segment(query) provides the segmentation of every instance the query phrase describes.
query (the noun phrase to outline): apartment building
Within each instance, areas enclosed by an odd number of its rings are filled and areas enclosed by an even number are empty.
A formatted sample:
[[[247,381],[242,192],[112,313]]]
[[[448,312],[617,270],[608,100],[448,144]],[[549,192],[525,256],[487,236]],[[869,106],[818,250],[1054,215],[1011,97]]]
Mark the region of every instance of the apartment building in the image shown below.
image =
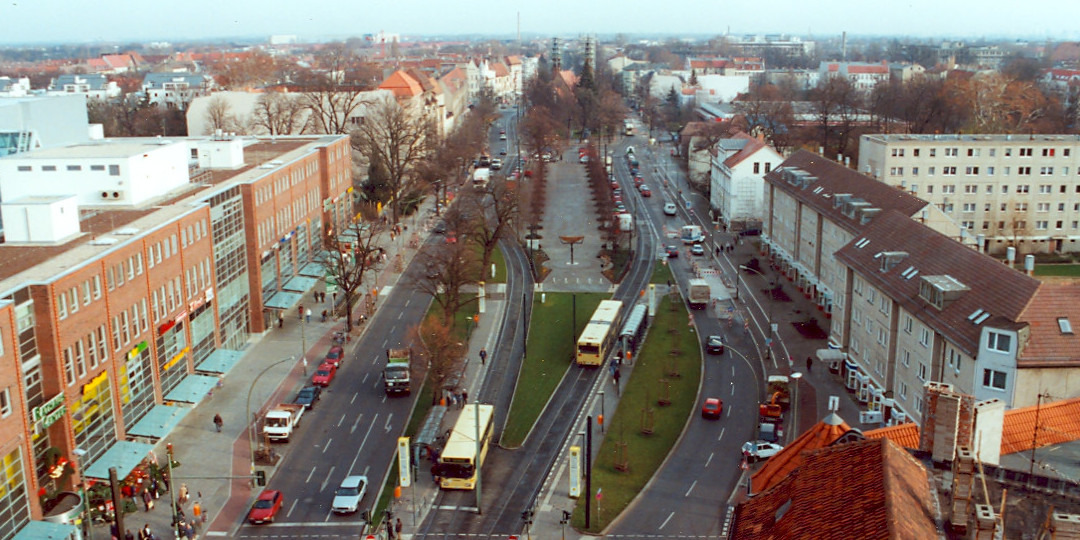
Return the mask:
[[[712,155],[710,181],[710,207],[718,213],[720,221],[731,230],[738,231],[759,227],[764,214],[764,176],[784,160],[778,153],[761,139],[739,132],[732,137],[719,140]]]
[[[829,318],[837,302],[842,302],[846,280],[846,269],[832,255],[847,244],[881,212],[892,209],[942,232],[952,238],[960,238],[959,228],[946,216],[926,202],[912,195],[881,184],[845,166],[811,152],[800,150],[785,160],[765,176],[764,219],[762,230],[762,254],[768,256],[772,264],[808,298],[813,299]],[[846,329],[834,320],[832,326],[832,339],[841,341]]]
[[[926,200],[957,221],[970,234],[977,237],[981,250],[1000,256],[1010,245],[1022,253],[1080,252],[1080,135],[933,135],[929,134],[899,135],[874,134],[861,136],[858,170],[886,184],[898,187]]]
[[[964,248],[948,237],[896,210],[887,210],[876,217],[853,240],[836,252],[835,259],[847,269],[843,300],[834,305],[834,323],[841,321],[847,329],[839,343],[848,354],[843,373],[847,387],[872,411],[880,411],[886,423],[921,422],[926,414],[923,388],[929,383],[945,383],[980,401],[997,400],[1011,408],[1037,404],[1040,393],[1059,399],[1080,395],[1080,385],[1075,382],[1080,366],[1080,340],[1071,327],[1080,315],[1080,285],[1071,283],[1042,283],[975,250]]]
[[[35,538],[45,501],[82,483],[105,480],[112,465],[124,478],[235,363],[250,334],[267,330],[278,311],[293,309],[323,271],[315,259],[325,234],[340,230],[352,217],[349,141],[345,135],[299,137],[247,138],[125,139],[89,142],[23,153],[0,159],[1,210],[9,225],[0,252],[0,365],[5,375],[0,376],[0,473],[9,488],[0,494],[0,538],[11,538],[16,530]]]

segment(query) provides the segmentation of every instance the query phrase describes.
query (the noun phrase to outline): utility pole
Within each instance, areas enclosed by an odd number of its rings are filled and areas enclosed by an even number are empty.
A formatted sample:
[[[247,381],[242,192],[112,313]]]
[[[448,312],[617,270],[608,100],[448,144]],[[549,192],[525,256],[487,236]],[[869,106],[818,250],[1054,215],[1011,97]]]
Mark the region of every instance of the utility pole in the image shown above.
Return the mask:
[[[585,464],[585,528],[588,529],[591,525],[591,514],[590,510],[592,503],[591,478],[592,431],[592,416],[587,416],[586,431]]]

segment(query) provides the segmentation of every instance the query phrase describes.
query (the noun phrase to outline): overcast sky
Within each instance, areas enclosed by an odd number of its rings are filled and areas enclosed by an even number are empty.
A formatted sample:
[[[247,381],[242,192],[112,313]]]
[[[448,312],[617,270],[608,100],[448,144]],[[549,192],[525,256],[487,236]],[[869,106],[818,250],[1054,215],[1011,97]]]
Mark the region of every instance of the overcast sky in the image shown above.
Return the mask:
[[[406,36],[476,34],[513,36],[520,11],[522,33],[574,35],[580,33],[705,35],[760,33],[788,33],[800,35],[834,36],[845,30],[850,35],[908,35],[922,37],[1018,37],[1061,40],[1080,39],[1080,0],[882,0],[772,0],[768,1],[720,0],[643,1],[639,0],[396,0],[182,0],[174,2],[115,0],[0,0],[0,43],[38,43],[112,41],[167,41],[230,37],[261,37],[277,34],[294,34],[304,41],[317,41],[383,31]]]

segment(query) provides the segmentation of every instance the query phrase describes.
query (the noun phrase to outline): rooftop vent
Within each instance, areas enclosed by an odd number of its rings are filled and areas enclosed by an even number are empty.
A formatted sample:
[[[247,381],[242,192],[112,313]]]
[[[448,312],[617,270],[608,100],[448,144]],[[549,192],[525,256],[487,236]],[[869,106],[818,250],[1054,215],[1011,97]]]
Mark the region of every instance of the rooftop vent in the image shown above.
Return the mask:
[[[938,309],[942,310],[946,308],[970,288],[951,276],[947,275],[938,275],[934,276],[923,276],[920,283],[919,296]]]
[[[907,252],[899,251],[894,252],[881,252],[881,272],[888,272],[896,266],[909,255]]]

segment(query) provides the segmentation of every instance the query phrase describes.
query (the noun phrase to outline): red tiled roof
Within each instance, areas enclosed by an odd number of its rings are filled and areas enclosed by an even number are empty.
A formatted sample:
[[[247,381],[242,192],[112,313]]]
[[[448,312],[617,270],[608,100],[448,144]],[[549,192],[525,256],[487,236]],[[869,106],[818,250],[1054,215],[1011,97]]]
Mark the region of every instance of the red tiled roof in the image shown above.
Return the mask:
[[[825,419],[820,421],[789,444],[780,452],[768,460],[763,467],[753,474],[751,478],[753,492],[758,493],[773,487],[784,479],[793,471],[804,463],[804,457],[806,452],[829,446],[852,428],[835,414],[831,414]]]
[[[509,69],[504,63],[500,62],[496,62],[490,66],[496,77],[506,77],[510,75]]]
[[[747,142],[740,150],[725,160],[724,165],[730,168],[734,167],[741,163],[766,146],[764,142],[756,138],[750,136],[740,131],[731,138],[745,139]]]
[[[1038,418],[1038,430],[1035,448],[1069,442],[1080,439],[1080,397],[1050,403],[1005,411],[1002,433],[1001,455],[1032,450],[1033,438],[1036,434],[1036,415]]]
[[[775,540],[795,538],[832,539],[851,538],[885,538],[914,539],[937,538],[942,535],[936,524],[941,515],[934,502],[928,473],[921,463],[886,438],[835,445],[808,452],[802,465],[773,487],[740,504],[737,508],[731,535],[732,539]]]
[[[390,90],[396,98],[414,97],[423,93],[423,89],[421,84],[403,71],[398,70],[380,84],[378,88],[385,90]]]
[[[912,216],[928,205],[926,201],[866,176],[854,170],[806,150],[798,150],[765,177],[766,181],[822,214],[832,221],[854,233],[865,227],[857,220],[847,217],[833,203],[832,197],[837,194],[849,194],[867,201],[875,208],[896,210],[907,216]],[[805,171],[816,177],[816,181],[801,189],[786,182],[780,174],[783,168],[797,168]]]
[[[860,74],[864,73],[871,74],[888,74],[889,72],[887,65],[848,65],[847,70],[849,74]]]
[[[919,426],[914,423],[908,422],[901,424],[876,429],[863,432],[864,436],[871,439],[886,438],[899,445],[909,449],[919,449],[920,437]]]
[[[1017,360],[1018,367],[1080,367],[1080,336],[1076,332],[1080,327],[1080,282],[1043,282],[1019,317],[1019,321],[1029,323],[1029,335]],[[1064,318],[1069,326],[1069,333],[1064,333],[1059,323],[1059,318]],[[1072,329],[1073,323],[1079,327]]]
[[[898,212],[886,210],[873,219],[856,238],[835,253],[835,259],[850,267],[860,276],[970,356],[977,357],[982,329],[987,326],[1002,328],[1018,328],[1018,318],[1034,295],[1041,282],[1007,267],[989,256],[963,246],[952,239]],[[969,288],[941,310],[933,306],[919,295],[921,276],[950,276]],[[891,268],[883,272],[881,254],[885,252],[902,252],[908,254]],[[977,324],[969,317],[979,309],[991,317]],[[910,268],[919,273],[906,279],[902,274]]]

